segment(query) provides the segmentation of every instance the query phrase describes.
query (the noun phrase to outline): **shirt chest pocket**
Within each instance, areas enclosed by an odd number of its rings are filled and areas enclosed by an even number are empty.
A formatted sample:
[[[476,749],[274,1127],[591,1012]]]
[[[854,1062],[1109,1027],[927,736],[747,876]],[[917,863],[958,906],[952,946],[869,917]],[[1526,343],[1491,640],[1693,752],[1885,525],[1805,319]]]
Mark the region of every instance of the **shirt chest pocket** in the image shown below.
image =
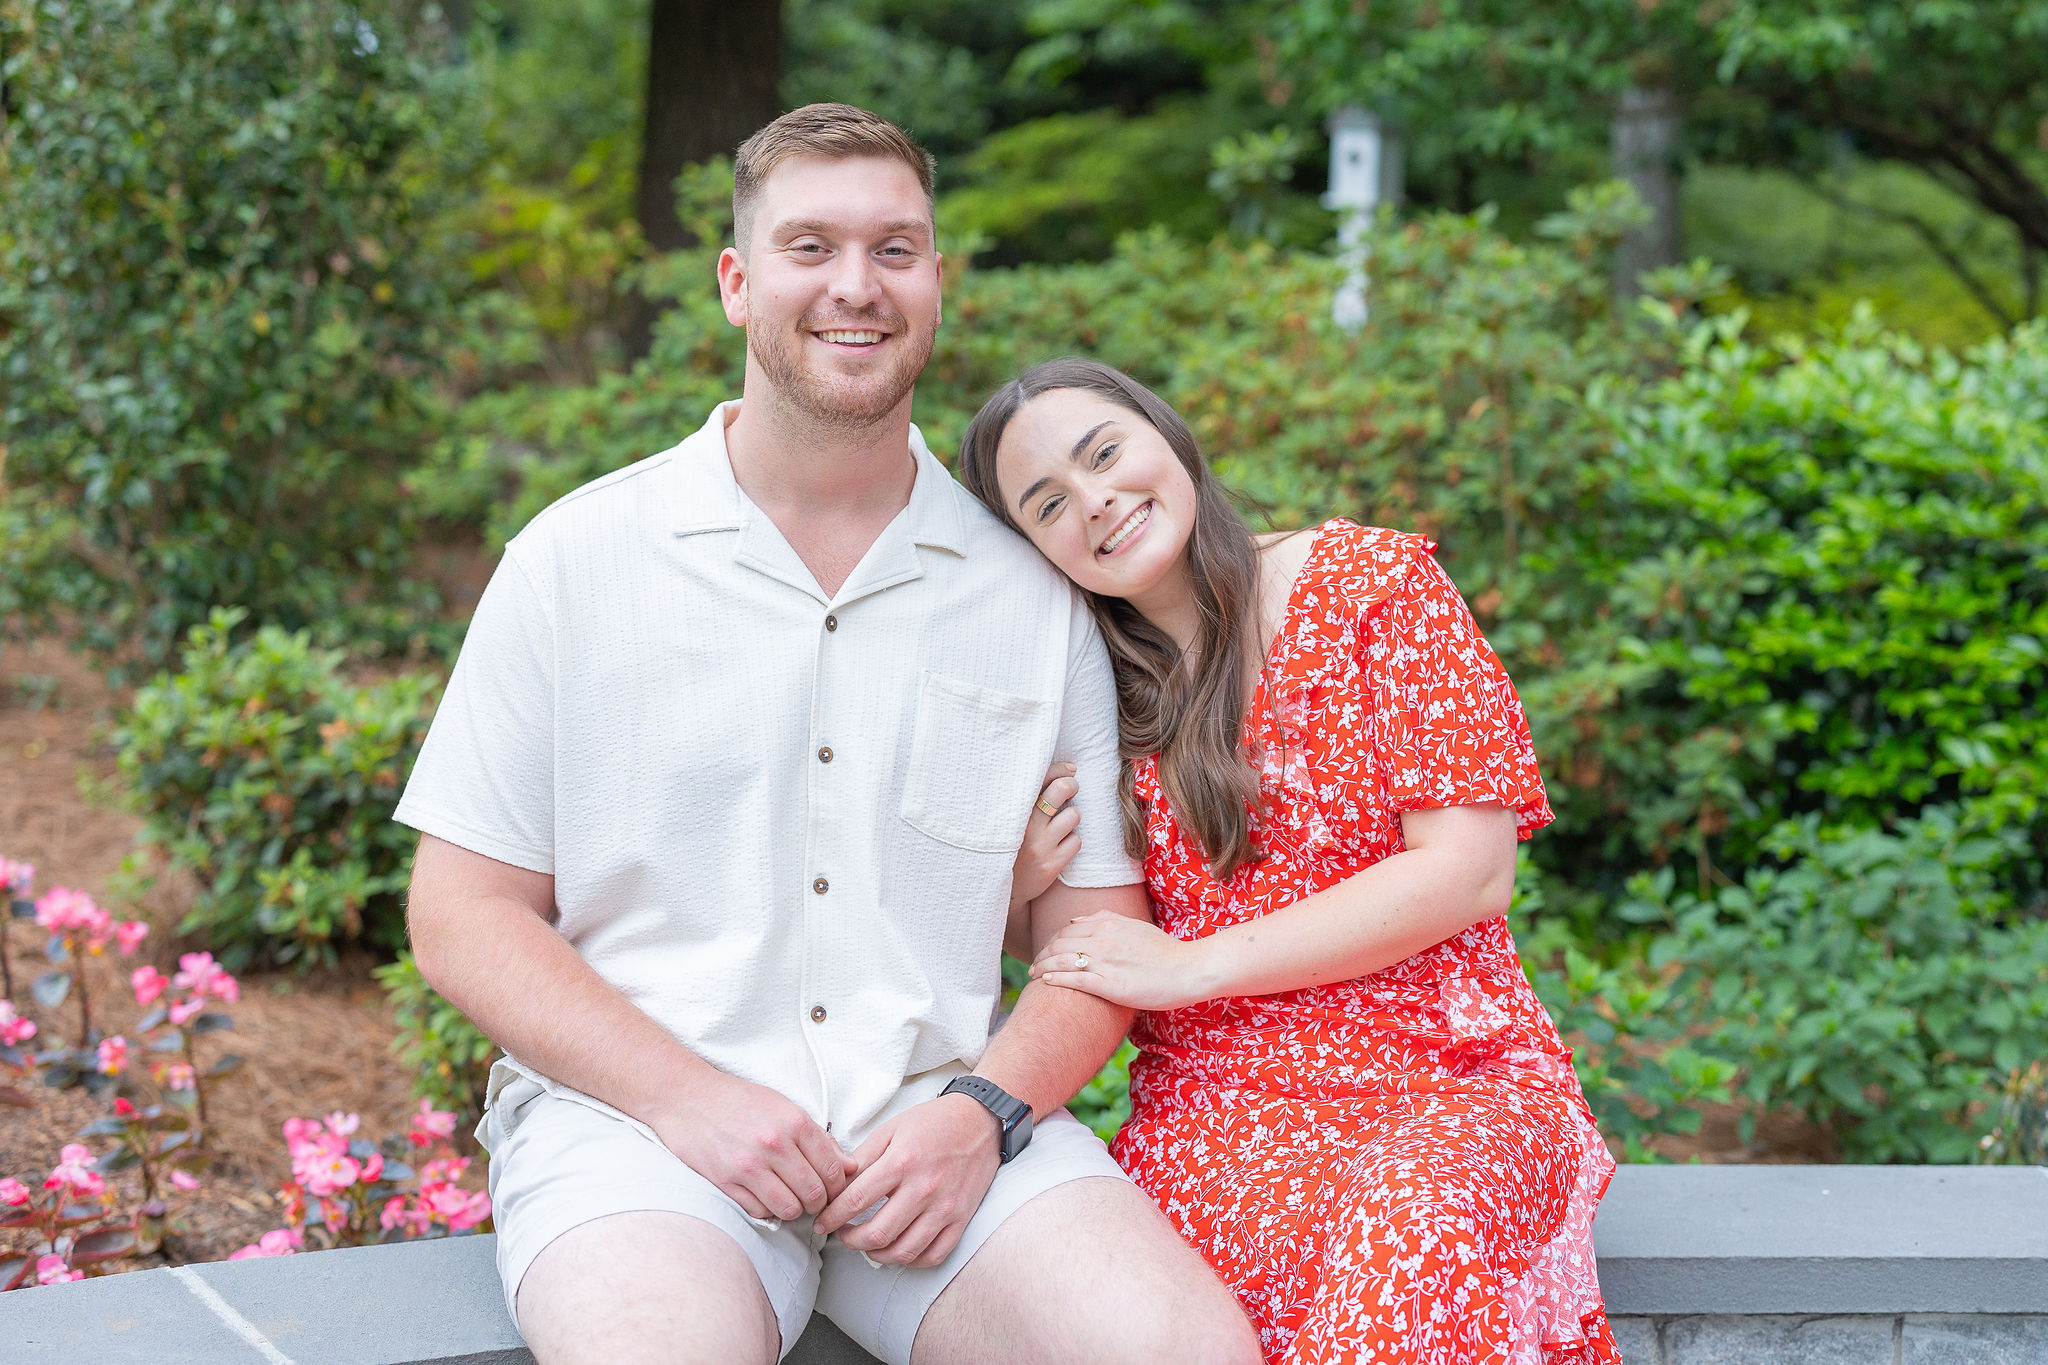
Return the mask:
[[[1057,717],[1052,703],[1011,694],[926,672],[920,684],[909,765],[901,806],[902,819],[919,831],[950,846],[977,852],[1015,854],[1056,740]]]

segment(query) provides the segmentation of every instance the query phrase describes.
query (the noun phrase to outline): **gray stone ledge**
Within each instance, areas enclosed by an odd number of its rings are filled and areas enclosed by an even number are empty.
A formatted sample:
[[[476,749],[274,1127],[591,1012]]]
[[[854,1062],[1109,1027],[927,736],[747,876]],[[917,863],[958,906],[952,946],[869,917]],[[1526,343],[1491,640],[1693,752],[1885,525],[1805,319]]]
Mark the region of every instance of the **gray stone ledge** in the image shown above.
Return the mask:
[[[1748,1167],[1624,1167],[1595,1222],[1602,1284],[1625,1358],[1634,1365],[2034,1365],[2048,1361],[2048,1172],[2037,1168]],[[514,1365],[531,1360],[504,1311],[487,1236],[132,1273],[0,1295],[0,1360],[12,1365],[244,1365]],[[819,1319],[789,1358],[793,1365],[864,1365],[867,1359]]]

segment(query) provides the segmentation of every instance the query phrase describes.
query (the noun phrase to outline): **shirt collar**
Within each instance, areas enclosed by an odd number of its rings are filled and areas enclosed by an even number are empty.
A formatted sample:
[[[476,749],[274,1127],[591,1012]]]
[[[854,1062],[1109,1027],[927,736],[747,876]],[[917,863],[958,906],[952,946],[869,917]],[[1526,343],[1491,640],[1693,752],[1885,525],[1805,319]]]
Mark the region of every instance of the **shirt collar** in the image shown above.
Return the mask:
[[[675,448],[672,530],[677,536],[744,530],[749,519],[762,514],[744,497],[733,475],[725,439],[726,426],[738,407],[737,399],[717,405],[701,428]],[[960,501],[965,495],[927,445],[920,429],[914,423],[909,430],[909,446],[916,463],[916,475],[903,522],[911,543],[965,557],[968,543],[966,520]]]

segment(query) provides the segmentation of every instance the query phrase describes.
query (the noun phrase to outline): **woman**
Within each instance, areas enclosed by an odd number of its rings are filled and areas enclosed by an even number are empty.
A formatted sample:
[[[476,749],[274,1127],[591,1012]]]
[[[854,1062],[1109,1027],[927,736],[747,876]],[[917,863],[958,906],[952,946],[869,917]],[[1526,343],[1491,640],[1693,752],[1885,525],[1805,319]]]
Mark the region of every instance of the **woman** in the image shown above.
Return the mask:
[[[1158,927],[1108,915],[1079,919],[1036,958],[1033,977],[1135,1007],[1132,1117],[1114,1144],[1117,1158],[1239,1295],[1275,1362],[1545,1365],[1619,1361],[1595,1280],[1590,1218],[1613,1169],[1554,1027],[1524,978],[1506,923],[1517,843],[1551,819],[1517,694],[1423,537],[1335,521],[1292,535],[1253,537],[1207,469],[1184,422],[1144,386],[1097,362],[1068,359],[1037,366],[990,398],[969,429],[960,456],[962,482],[1085,590],[1118,672],[1126,845],[1142,861]],[[1040,888],[1072,852],[1071,817],[1051,815],[1073,784],[1057,772],[1031,821],[1018,868]]]

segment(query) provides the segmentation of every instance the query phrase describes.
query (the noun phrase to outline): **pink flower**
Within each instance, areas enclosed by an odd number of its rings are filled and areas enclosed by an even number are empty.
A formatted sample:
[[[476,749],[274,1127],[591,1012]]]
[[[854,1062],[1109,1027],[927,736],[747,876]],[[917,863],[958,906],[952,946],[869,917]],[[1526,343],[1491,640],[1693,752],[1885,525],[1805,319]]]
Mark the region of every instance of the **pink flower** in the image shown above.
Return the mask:
[[[197,1190],[200,1186],[200,1182],[188,1172],[180,1169],[174,1169],[169,1173],[168,1180],[176,1188],[188,1192]]]
[[[26,1185],[13,1178],[0,1179],[0,1204],[15,1206],[27,1203],[31,1197],[31,1192]]]
[[[275,1229],[262,1235],[257,1242],[243,1247],[230,1255],[229,1260],[279,1256],[293,1254],[303,1245],[303,1234],[293,1229]]]
[[[423,1209],[432,1216],[446,1222],[452,1230],[461,1231],[473,1227],[489,1218],[491,1210],[488,1194],[482,1192],[470,1193],[451,1185],[443,1185],[421,1193],[420,1200]]]
[[[46,1254],[39,1257],[36,1263],[37,1284],[44,1285],[81,1280],[85,1277],[82,1271],[69,1268],[60,1254]]]
[[[225,1003],[237,1003],[239,999],[239,984],[235,977],[221,971],[210,984],[209,992]]]
[[[35,872],[33,865],[0,857],[0,888],[19,896],[25,896],[33,883]]]
[[[115,1116],[124,1118],[131,1117],[137,1112],[134,1105],[124,1097],[117,1096],[114,1102],[114,1112]]]
[[[411,1117],[410,1141],[415,1145],[422,1146],[430,1145],[437,1139],[447,1139],[454,1131],[456,1119],[454,1113],[434,1110],[429,1101],[423,1099],[420,1103],[419,1111]]]
[[[150,933],[150,926],[146,923],[138,920],[119,923],[114,928],[113,933],[119,951],[124,955],[131,955],[135,953],[143,940]]]
[[[82,1144],[72,1143],[64,1146],[60,1153],[60,1161],[43,1183],[45,1189],[68,1187],[78,1195],[89,1198],[101,1195],[105,1189],[104,1179],[90,1167],[94,1159],[89,1149]]]
[[[0,1045],[11,1047],[34,1037],[38,1030],[35,1022],[17,1016],[12,1003],[0,998]]]
[[[389,1231],[404,1224],[407,1220],[405,1197],[401,1195],[389,1199],[383,1206],[379,1216],[380,1229]]]
[[[195,1075],[193,1067],[187,1064],[175,1063],[163,1068],[163,1083],[168,1090],[179,1091],[194,1089],[195,1084]]]
[[[314,1121],[294,1117],[283,1121],[282,1130],[289,1151],[296,1157],[301,1146],[322,1132],[320,1125]]]
[[[303,1164],[294,1163],[294,1174],[300,1178],[309,1194],[322,1199],[334,1195],[358,1182],[362,1168],[356,1160],[346,1155],[324,1154]]]
[[[332,1134],[345,1138],[355,1133],[360,1124],[360,1115],[356,1113],[345,1113],[341,1111],[336,1111],[325,1116],[325,1125]]]
[[[167,1013],[171,1025],[181,1027],[203,1011],[205,1003],[203,998],[195,995],[171,1005]]]
[[[124,1036],[116,1035],[101,1041],[98,1047],[98,1070],[104,1074],[117,1075],[127,1068],[129,1047]]]
[[[151,964],[135,968],[129,976],[138,1006],[148,1007],[156,1001],[170,984],[170,979]]]
[[[373,1183],[381,1177],[384,1169],[384,1160],[381,1153],[373,1151],[370,1155],[362,1160],[360,1178],[363,1184]]]
[[[36,920],[38,925],[55,934],[66,935],[81,932],[99,936],[103,943],[105,931],[111,926],[111,918],[88,894],[65,887],[54,887],[36,902]]]
[[[179,959],[179,971],[172,980],[175,985],[198,994],[212,993],[215,989],[215,982],[226,974],[208,952],[182,954]]]

